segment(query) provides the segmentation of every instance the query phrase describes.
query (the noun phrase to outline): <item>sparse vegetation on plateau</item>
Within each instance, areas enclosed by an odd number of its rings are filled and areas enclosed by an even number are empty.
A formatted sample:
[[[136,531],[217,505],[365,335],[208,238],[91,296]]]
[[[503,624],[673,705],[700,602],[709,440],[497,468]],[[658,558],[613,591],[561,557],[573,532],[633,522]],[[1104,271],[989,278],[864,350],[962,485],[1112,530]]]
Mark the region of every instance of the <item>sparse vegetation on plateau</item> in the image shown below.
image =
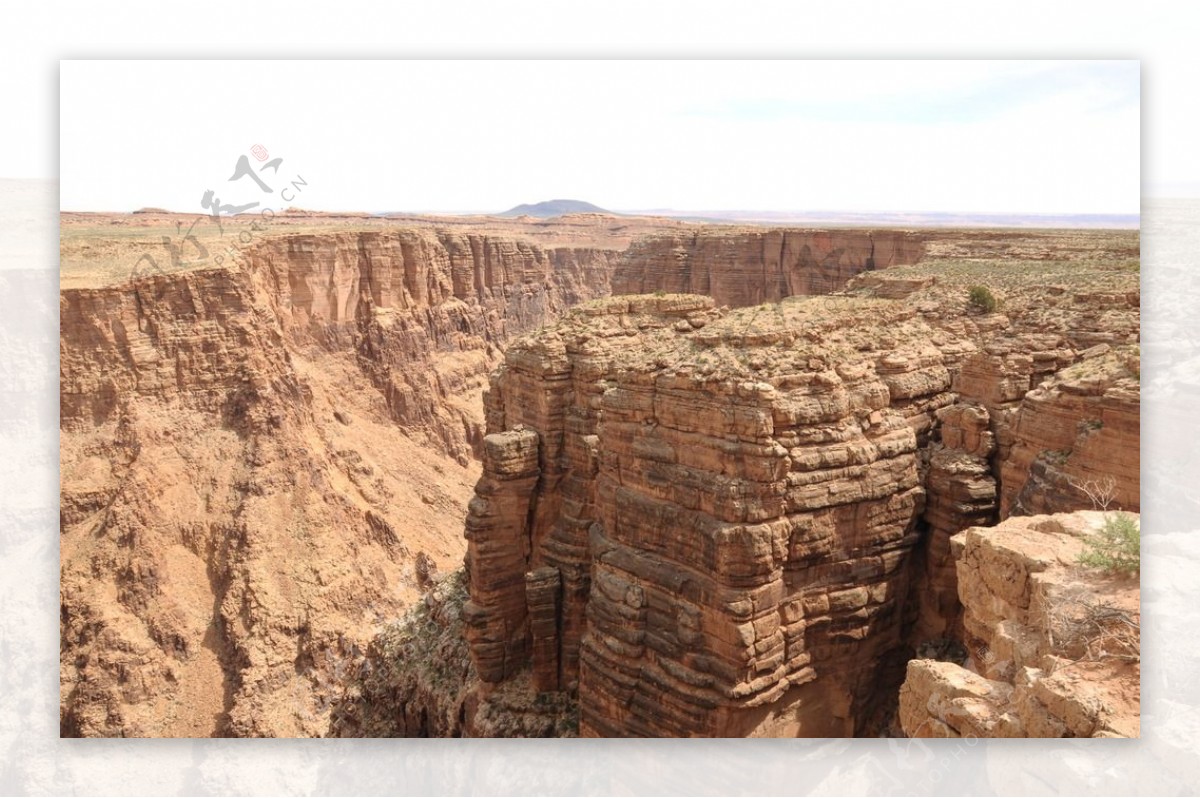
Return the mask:
[[[972,305],[987,313],[993,312],[997,309],[999,302],[988,287],[981,285],[977,285],[970,288],[969,293],[969,298]]]

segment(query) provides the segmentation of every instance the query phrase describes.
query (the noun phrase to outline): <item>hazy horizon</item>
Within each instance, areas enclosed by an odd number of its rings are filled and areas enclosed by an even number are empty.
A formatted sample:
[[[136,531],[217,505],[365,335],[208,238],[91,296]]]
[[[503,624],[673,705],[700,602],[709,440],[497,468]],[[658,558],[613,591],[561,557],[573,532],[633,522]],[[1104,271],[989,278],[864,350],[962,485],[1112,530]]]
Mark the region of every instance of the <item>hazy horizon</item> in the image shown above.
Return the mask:
[[[603,208],[602,212],[620,215],[652,215],[759,214],[898,216],[908,215],[921,216],[947,215],[964,216],[1072,217],[1105,217],[1138,218],[1141,212],[1101,212],[989,210],[887,209],[883,208],[851,209],[826,207],[790,208],[746,207],[680,208],[663,206],[631,208]],[[311,207],[300,204],[293,204],[281,210],[329,214],[405,215],[496,216],[506,213],[521,204],[537,204],[548,200],[516,203],[505,208],[413,208]],[[131,214],[146,211],[160,210],[172,214],[208,214],[202,210],[171,208],[160,204],[146,203],[134,207],[117,209],[103,208],[60,207],[60,213]],[[236,215],[252,216],[259,212],[257,208]],[[281,209],[269,209],[274,213],[279,213]],[[1163,199],[1177,198],[1163,195]]]
[[[891,224],[904,224],[915,227],[987,226],[1007,227],[1037,227],[1038,221],[1057,222],[1051,226],[1066,228],[1139,228],[1141,213],[1034,213],[1007,211],[852,210],[820,208],[808,209],[659,208],[604,208],[597,212],[636,217],[658,216],[699,222],[789,225],[801,223],[820,224],[831,227]],[[286,209],[291,211],[335,215],[367,215],[374,218],[399,217],[473,217],[518,218],[507,214],[521,204],[538,204],[547,200],[534,203],[519,203],[506,209],[402,209],[338,208],[320,209],[297,206]],[[173,209],[150,205],[128,210],[62,208],[59,213],[111,215],[134,215],[139,212],[160,211],[172,214],[196,215],[198,211]],[[252,209],[236,216],[255,217],[257,209]]]

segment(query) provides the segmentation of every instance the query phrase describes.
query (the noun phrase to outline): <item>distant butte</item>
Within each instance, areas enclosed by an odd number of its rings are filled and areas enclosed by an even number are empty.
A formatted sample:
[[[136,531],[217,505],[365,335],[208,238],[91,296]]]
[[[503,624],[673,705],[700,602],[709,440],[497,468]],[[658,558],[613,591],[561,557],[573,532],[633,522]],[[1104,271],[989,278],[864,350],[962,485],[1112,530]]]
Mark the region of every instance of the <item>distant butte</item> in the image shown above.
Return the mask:
[[[547,218],[576,213],[603,213],[608,214],[612,212],[585,201],[562,199],[556,199],[532,204],[520,204],[498,215],[506,217],[529,216]]]

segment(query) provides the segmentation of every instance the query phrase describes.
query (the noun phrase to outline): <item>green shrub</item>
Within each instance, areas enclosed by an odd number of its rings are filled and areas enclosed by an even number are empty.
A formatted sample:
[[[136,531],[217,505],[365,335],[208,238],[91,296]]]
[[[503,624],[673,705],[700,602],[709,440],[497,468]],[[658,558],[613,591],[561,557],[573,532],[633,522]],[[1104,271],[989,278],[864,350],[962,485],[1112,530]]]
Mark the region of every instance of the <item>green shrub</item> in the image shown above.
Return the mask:
[[[998,301],[988,287],[980,285],[977,285],[970,288],[969,297],[971,304],[987,313],[994,312],[998,306]]]
[[[1128,514],[1120,512],[1106,515],[1104,524],[1099,534],[1087,540],[1078,560],[1080,564],[1113,572],[1131,574],[1140,571],[1140,527],[1138,521]]]

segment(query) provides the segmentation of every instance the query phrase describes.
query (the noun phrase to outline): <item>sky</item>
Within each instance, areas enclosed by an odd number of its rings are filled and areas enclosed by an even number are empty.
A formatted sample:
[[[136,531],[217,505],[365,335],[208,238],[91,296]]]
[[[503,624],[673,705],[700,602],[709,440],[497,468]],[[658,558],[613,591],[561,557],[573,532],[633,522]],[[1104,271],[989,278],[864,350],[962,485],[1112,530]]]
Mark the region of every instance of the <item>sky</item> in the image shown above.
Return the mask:
[[[1138,61],[249,61],[63,61],[60,67],[60,203],[63,210],[128,211],[147,206],[202,213],[206,191],[223,204],[320,210],[498,212],[517,204],[559,198],[581,199],[614,210],[738,210],[1017,213],[1138,213],[1140,198],[1140,69]]]

